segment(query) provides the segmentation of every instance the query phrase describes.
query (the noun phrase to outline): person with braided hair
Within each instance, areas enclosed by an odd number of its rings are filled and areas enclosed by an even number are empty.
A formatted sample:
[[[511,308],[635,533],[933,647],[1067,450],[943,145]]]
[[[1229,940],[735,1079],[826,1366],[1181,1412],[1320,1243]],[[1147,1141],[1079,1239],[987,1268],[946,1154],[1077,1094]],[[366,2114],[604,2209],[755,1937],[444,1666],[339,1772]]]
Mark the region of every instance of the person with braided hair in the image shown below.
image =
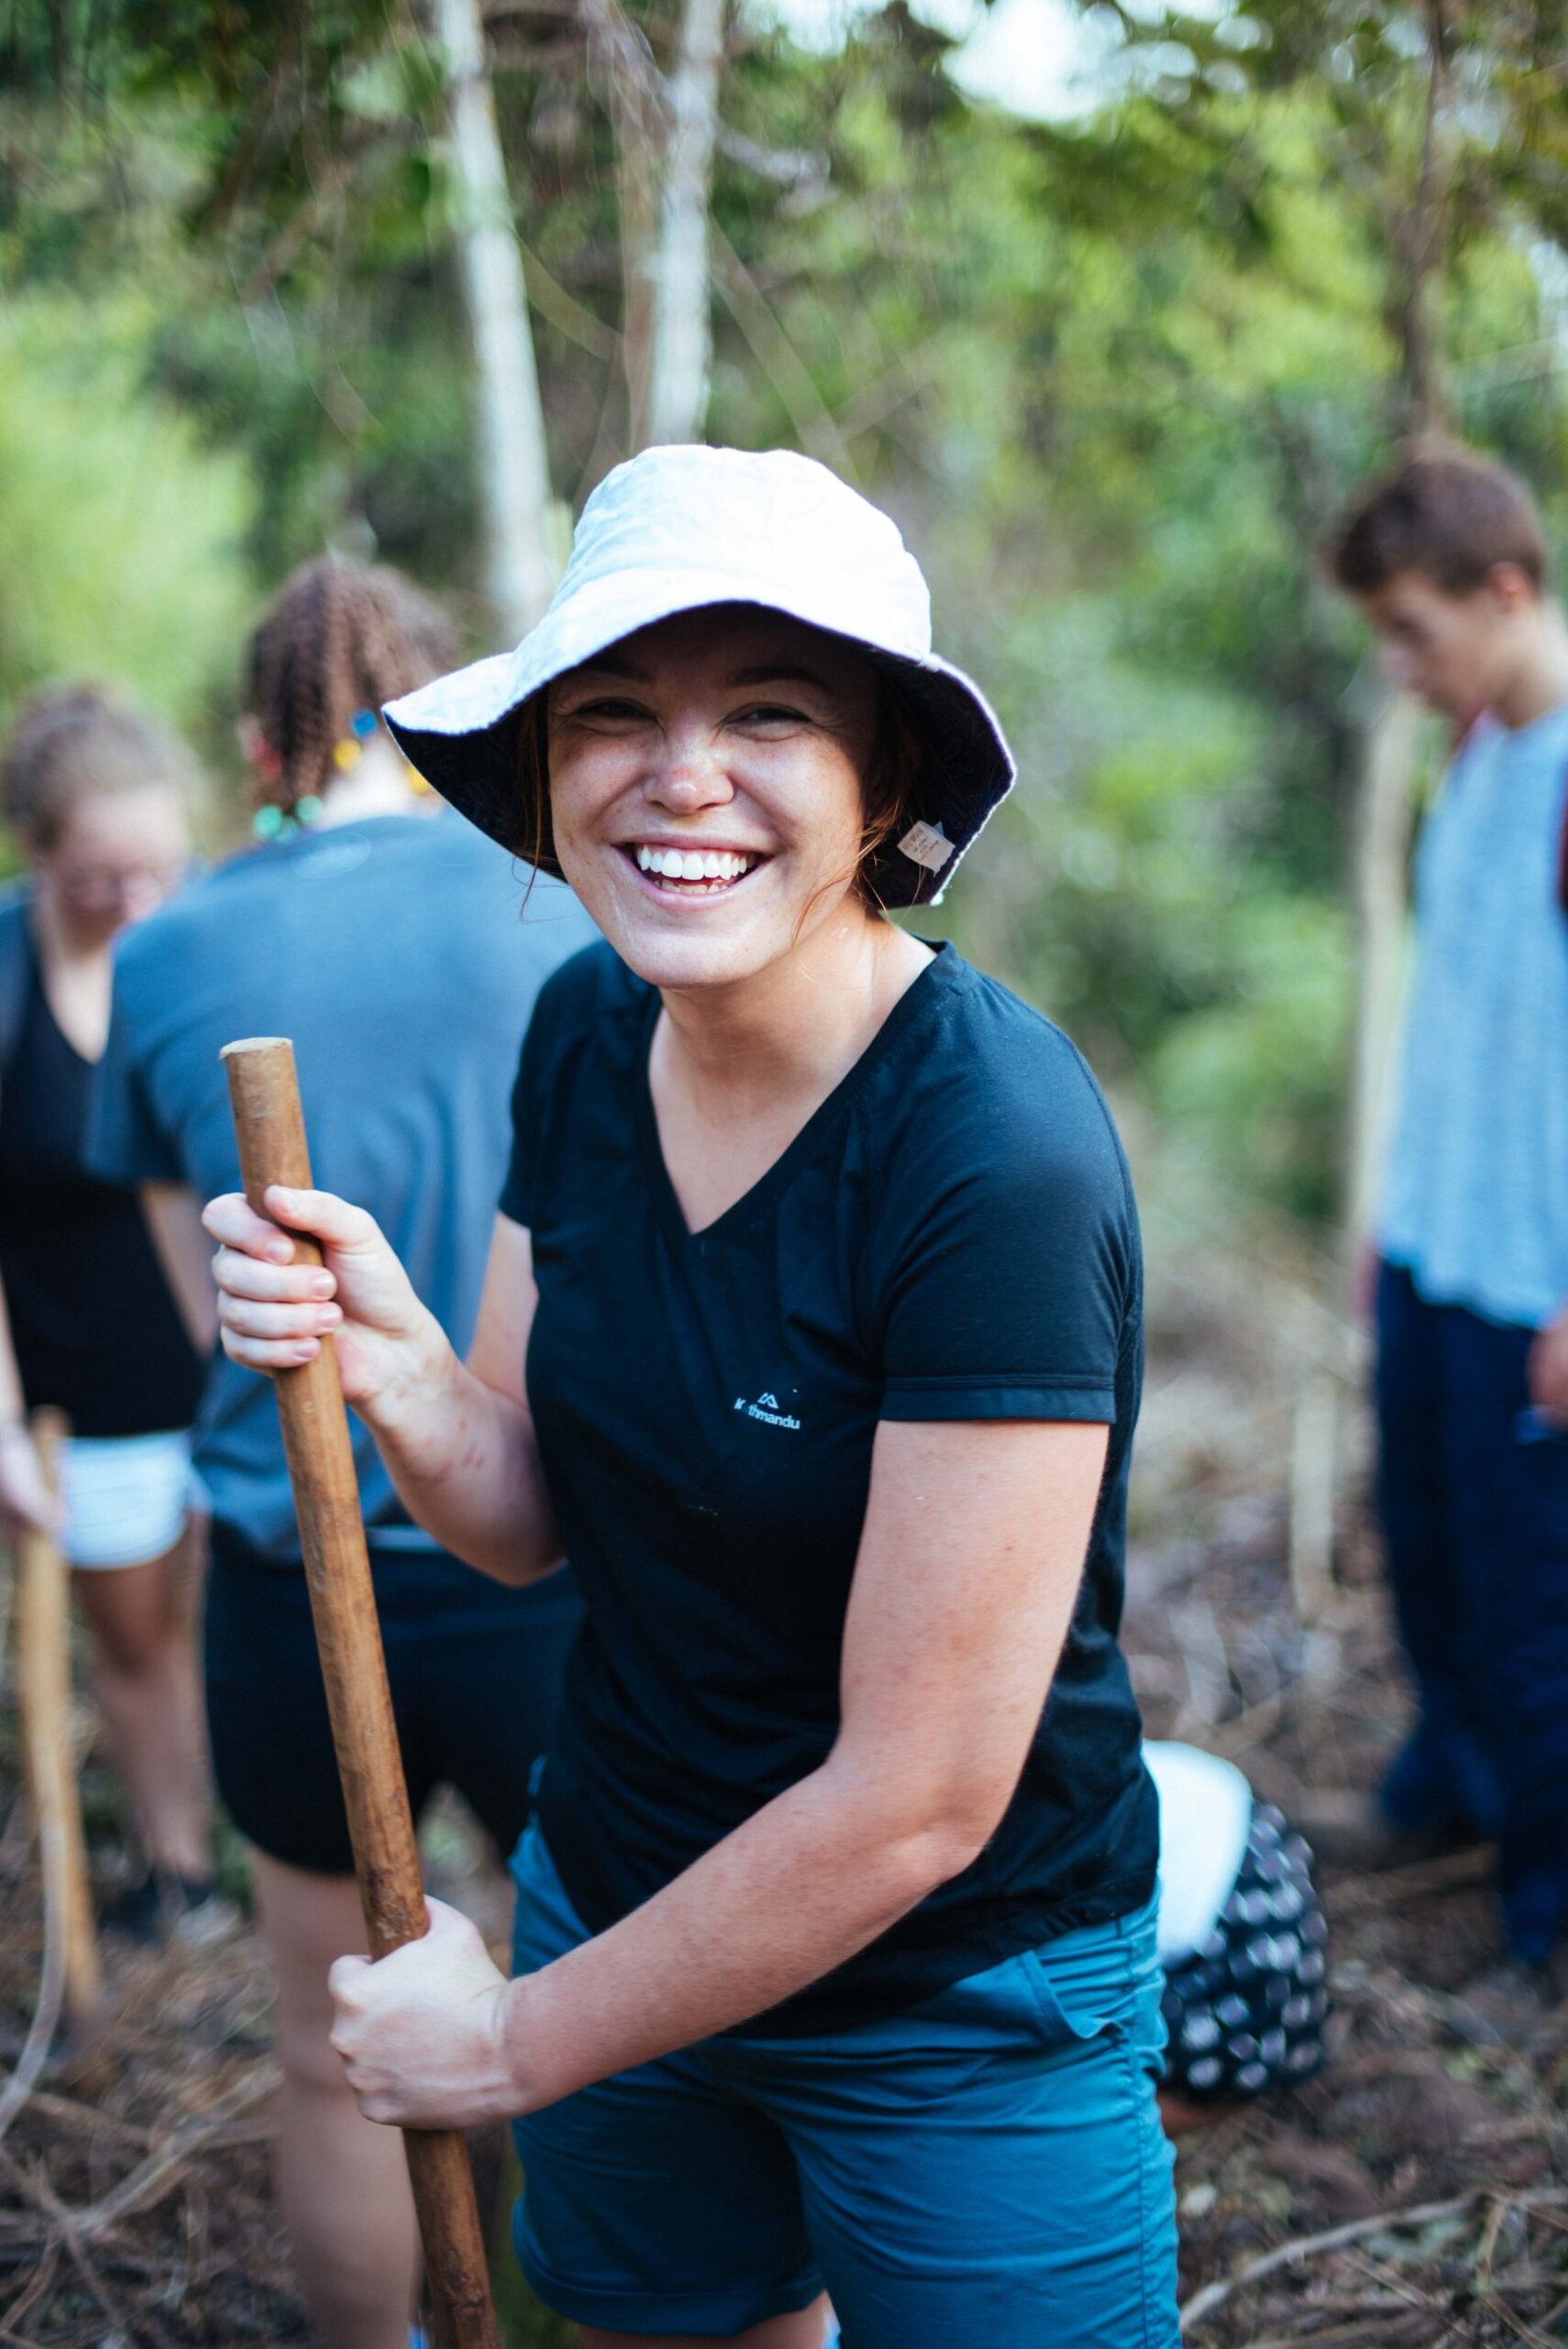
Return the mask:
[[[378,799],[387,776],[383,756],[361,767],[362,753],[381,704],[449,665],[454,637],[443,613],[396,570],[326,559],[298,568],[251,639],[242,738],[259,786],[258,829],[263,838],[277,836],[286,822],[314,818],[331,788],[335,822],[347,820],[341,810],[368,788]],[[403,795],[421,788],[411,769],[401,768],[396,787]],[[357,793],[344,795],[345,777],[359,766]]]
[[[451,635],[439,610],[395,571],[324,559],[295,572],[255,633],[248,658],[243,734],[256,782],[255,846],[213,872],[142,930],[121,958],[91,1150],[122,1179],[174,1186],[191,1313],[209,1342],[217,1307],[195,1202],[235,1185],[238,1169],[219,1048],[264,1030],[293,1037],[315,1160],[325,1180],[374,1201],[428,1308],[461,1350],[471,1338],[508,1150],[507,1093],[537,991],[553,969],[596,934],[564,884],[538,880],[519,920],[513,860],[425,791],[375,716],[379,706],[451,663]],[[405,2349],[417,2250],[399,2141],[360,2117],[328,2041],[327,1964],[362,1926],[277,1417],[266,1386],[220,1356],[202,1401],[194,1446],[215,1513],[205,1640],[208,1717],[219,1791],[252,1848],[260,1918],[277,1972],[282,2098],[279,2179],[284,2219],[316,2334],[330,2349]],[[354,1443],[405,1768],[416,1812],[439,1782],[458,1787],[503,1851],[516,1842],[580,1608],[564,1571],[513,1592],[460,1563],[413,1523],[363,1425]]]

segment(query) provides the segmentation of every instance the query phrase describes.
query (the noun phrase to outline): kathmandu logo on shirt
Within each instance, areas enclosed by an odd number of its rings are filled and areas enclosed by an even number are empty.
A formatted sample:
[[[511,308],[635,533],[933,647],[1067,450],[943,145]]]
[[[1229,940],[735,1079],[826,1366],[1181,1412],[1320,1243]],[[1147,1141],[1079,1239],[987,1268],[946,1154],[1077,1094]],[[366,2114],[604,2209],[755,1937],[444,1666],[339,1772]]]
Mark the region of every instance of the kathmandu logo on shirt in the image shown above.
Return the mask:
[[[736,1398],[735,1409],[758,1421],[785,1429],[799,1431],[802,1425],[800,1418],[781,1411],[777,1396],[765,1390],[755,1402],[748,1402],[744,1396]]]

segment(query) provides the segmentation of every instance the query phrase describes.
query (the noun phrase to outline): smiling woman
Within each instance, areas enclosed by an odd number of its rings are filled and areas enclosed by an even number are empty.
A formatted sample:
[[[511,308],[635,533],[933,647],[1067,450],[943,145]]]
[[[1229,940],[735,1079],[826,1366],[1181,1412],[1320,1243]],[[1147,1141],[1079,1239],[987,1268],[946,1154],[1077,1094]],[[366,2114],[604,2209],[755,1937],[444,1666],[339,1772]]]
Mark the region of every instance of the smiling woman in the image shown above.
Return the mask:
[[[870,764],[877,700],[876,676],[868,656],[799,622],[744,606],[732,605],[673,617],[634,636],[548,688],[544,778],[555,853],[591,910],[632,966],[659,985],[707,984],[753,974],[786,953],[837,905],[863,921],[864,902],[852,886],[864,858],[865,811],[862,779]]]
[[[231,1196],[210,1207],[227,1352],[261,1370],[307,1360],[332,1326],[344,1380],[413,1515],[469,1562],[514,1583],[572,1558],[588,1610],[532,1823],[518,1850],[516,1979],[503,1982],[470,1931],[438,1905],[432,1934],[375,1966],[346,1957],[333,1969],[337,2045],[366,2113],[416,2127],[514,2117],[526,2180],[518,2251],[540,2296],[579,2323],[587,2349],[708,2338],[762,2349],[820,2349],[827,2286],[851,2349],[1171,2347],[1176,2337],[1170,2168],[1152,2098],[1161,2028],[1153,1910],[1155,1809],[1116,1630],[1141,1346],[1140,1242],[1125,1162],[1094,1080],[1065,1038],[989,979],[885,919],[884,907],[931,902],[1012,779],[1005,744],[976,688],[931,653],[925,583],[890,520],[802,458],[683,448],[649,452],[595,492],[552,611],[514,655],[439,681],[387,712],[407,755],[480,827],[571,882],[608,940],[565,965],[540,994],[514,1093],[514,1147],[473,1349],[460,1365],[368,1215],[330,1195],[270,1192],[271,1214],[322,1240],[334,1297],[315,1297],[277,1228]]]
[[[724,742],[750,744],[754,768],[769,757],[775,769],[811,740],[838,744],[849,761],[856,823],[844,853],[857,894],[873,905],[883,903],[873,866],[926,794],[929,752],[905,696],[885,666],[841,639],[750,606],[711,607],[640,632],[537,694],[519,716],[518,737],[522,850],[534,866],[556,870],[560,762],[585,735],[621,742],[631,762],[662,727],[660,693],[667,704],[672,678],[684,689],[703,673],[708,708],[694,715],[713,756]],[[722,896],[772,857],[767,843],[732,838],[733,826],[694,806],[689,823],[617,844],[666,899]],[[727,666],[714,663],[715,643],[728,645]],[[701,744],[683,745],[688,761],[702,758]]]

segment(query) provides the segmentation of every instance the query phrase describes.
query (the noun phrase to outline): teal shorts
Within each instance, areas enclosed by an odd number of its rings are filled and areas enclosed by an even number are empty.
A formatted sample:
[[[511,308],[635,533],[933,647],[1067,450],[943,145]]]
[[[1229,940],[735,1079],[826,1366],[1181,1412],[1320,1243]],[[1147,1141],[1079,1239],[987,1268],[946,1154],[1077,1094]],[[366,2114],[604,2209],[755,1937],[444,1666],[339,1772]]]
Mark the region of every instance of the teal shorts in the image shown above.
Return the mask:
[[[515,2124],[525,2188],[514,2225],[519,2261],[538,2297],[569,2320],[614,2331],[730,2336],[829,2291],[850,2349],[1178,2349],[1172,2156],[1154,2103],[1164,2039],[1152,1904],[1137,1914],[1066,1935],[969,1978],[895,2017],[808,2038],[724,2034],[598,2083]],[[513,1860],[518,1886],[515,1972],[533,1972],[588,1937],[533,1827]]]

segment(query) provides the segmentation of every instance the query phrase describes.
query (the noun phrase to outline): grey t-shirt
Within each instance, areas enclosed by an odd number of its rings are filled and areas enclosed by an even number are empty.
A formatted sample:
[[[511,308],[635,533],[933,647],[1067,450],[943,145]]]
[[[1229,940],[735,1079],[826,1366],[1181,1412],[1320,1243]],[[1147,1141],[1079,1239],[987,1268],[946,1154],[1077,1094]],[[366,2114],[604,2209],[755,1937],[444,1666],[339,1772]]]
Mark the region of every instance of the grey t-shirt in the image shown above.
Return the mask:
[[[460,1352],[470,1340],[510,1142],[510,1087],[537,991],[551,972],[596,934],[575,899],[562,884],[521,874],[511,858],[454,813],[377,818],[312,833],[235,856],[123,937],[117,951],[113,1025],[97,1087],[87,1153],[96,1170],[116,1180],[187,1182],[202,1200],[240,1186],[220,1048],[236,1038],[265,1033],[293,1038],[316,1181],[370,1210]],[[294,1516],[270,1383],[218,1355],[196,1423],[195,1457],[218,1520],[282,1565],[299,1561]],[[396,1542],[427,1544],[403,1512],[368,1430],[351,1419],[365,1519]]]

